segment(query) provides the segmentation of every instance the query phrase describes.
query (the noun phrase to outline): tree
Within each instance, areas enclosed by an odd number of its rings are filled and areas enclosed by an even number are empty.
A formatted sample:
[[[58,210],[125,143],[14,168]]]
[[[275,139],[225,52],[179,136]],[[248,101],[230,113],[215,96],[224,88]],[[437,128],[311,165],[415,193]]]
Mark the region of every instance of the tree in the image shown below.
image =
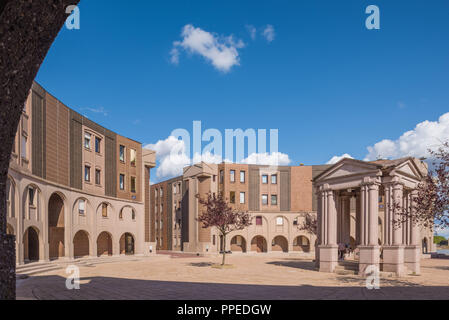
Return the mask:
[[[221,234],[223,251],[222,266],[225,264],[226,246],[226,236],[233,231],[241,230],[250,225],[251,225],[250,216],[247,212],[243,212],[232,208],[221,194],[217,196],[209,193],[206,199],[202,199],[198,194],[197,197],[200,204],[204,206],[205,209],[197,219],[197,221],[201,222],[203,228],[216,227]]]
[[[67,18],[66,7],[78,4],[79,0],[1,0],[0,5],[0,273],[0,299],[15,299],[15,238],[6,234],[6,183],[12,147],[22,110],[33,81],[50,47]]]
[[[436,227],[441,230],[449,228],[449,143],[445,142],[436,150],[428,150],[433,160],[431,164],[431,169],[428,174],[418,186],[416,194],[413,199],[414,210],[410,212],[401,208],[400,204],[394,204],[398,213],[398,217],[394,223],[398,225],[410,218],[413,223],[432,230]]]
[[[309,213],[306,213],[305,216],[304,222],[300,225],[298,227],[299,230],[308,232],[310,234],[317,235],[318,224],[316,215],[313,215]]]
[[[434,238],[434,244],[440,244],[441,241],[447,241],[447,239],[445,237],[437,235],[435,235]]]

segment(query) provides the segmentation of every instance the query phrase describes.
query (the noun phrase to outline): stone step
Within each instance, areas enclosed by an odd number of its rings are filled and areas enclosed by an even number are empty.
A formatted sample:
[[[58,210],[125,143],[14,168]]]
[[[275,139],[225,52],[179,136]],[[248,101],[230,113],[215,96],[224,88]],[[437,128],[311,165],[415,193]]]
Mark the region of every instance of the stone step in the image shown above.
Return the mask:
[[[41,263],[37,262],[36,263],[32,263],[23,265],[16,266],[16,272],[19,273],[22,271],[24,272],[28,270],[32,270],[38,268],[53,266],[55,265],[54,263],[46,262]]]
[[[28,276],[55,270],[62,269],[62,267],[58,265],[53,265],[51,266],[35,266],[34,268],[25,270],[17,271],[16,274],[17,272],[16,278],[22,279],[27,277]]]
[[[358,262],[354,261],[353,261],[339,261],[337,267],[340,267],[340,269],[349,270],[359,271],[357,270],[359,269]]]

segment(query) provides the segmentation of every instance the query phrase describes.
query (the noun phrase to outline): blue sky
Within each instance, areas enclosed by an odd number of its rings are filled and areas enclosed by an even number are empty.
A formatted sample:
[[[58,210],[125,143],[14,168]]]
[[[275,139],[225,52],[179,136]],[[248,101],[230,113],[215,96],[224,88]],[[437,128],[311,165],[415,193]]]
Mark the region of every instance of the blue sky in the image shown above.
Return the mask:
[[[288,155],[292,164],[320,164],[345,153],[362,160],[369,156],[395,157],[407,155],[421,156],[429,145],[449,135],[449,116],[439,118],[449,111],[449,4],[446,0],[420,1],[311,1],[246,1],[240,0],[218,1],[132,1],[80,1],[81,30],[61,30],[37,76],[37,81],[67,105],[106,127],[145,144],[166,140],[174,128],[192,129],[192,120],[202,120],[203,129],[216,128],[223,132],[227,128],[279,129],[279,151]],[[235,64],[225,71],[219,69],[203,56],[173,42],[183,40],[181,33],[187,24],[213,36],[218,42],[238,53]],[[365,7],[375,3],[380,9],[380,30],[367,30],[365,26]],[[274,32],[269,40],[262,32],[270,25]],[[179,61],[173,64],[172,48],[178,49]],[[254,40],[249,31],[252,27],[256,30]],[[411,129],[412,135],[401,136]],[[366,149],[373,146],[371,154]]]

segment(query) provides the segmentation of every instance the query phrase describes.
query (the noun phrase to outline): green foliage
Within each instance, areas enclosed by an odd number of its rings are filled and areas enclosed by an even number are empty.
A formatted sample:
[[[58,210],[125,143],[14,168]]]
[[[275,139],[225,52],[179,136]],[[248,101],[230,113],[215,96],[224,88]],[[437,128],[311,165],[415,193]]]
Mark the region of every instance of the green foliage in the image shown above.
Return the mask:
[[[442,236],[435,235],[434,238],[434,243],[437,244],[438,244],[442,241],[448,240],[444,237]]]

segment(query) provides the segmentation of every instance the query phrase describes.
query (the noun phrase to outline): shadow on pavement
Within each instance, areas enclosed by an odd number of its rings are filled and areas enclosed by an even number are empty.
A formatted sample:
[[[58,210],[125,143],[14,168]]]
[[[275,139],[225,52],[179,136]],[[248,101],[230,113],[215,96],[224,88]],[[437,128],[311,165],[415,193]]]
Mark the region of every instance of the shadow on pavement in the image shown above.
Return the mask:
[[[371,299],[400,299],[404,300],[415,299],[441,299],[449,296],[449,286],[411,286],[398,280],[397,286],[382,286],[381,280],[381,288],[377,290],[368,290],[363,285],[341,286],[336,287],[326,286],[294,285],[290,286],[210,283],[181,282],[177,281],[164,281],[129,279],[106,277],[90,277],[81,279],[80,290],[68,290],[65,286],[66,278],[53,275],[51,276],[39,276],[31,277],[18,286],[17,299],[67,300],[71,299],[88,300],[159,300],[166,299],[175,300],[179,299],[192,300],[245,300],[249,299],[260,300],[278,300],[323,299],[329,300],[350,299],[358,300]]]

